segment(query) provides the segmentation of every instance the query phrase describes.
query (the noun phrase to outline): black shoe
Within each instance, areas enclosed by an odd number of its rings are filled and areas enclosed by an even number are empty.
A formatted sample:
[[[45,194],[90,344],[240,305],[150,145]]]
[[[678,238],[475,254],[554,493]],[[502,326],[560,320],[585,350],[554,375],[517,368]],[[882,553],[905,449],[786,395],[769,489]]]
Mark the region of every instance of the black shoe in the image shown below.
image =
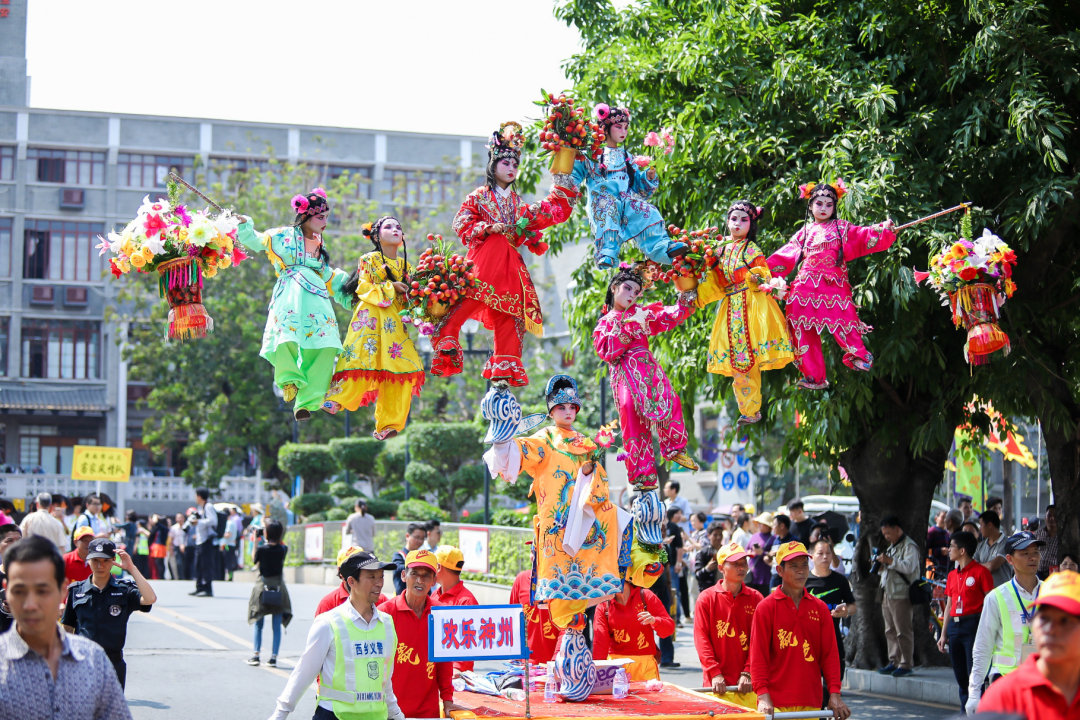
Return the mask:
[[[877,673],[884,675],[891,675],[899,668],[891,663],[886,666],[878,669]]]
[[[195,591],[188,594],[191,596],[200,596],[203,592],[204,591],[198,590]]]
[[[276,656],[271,656],[267,664],[270,667],[277,667],[277,660]]]
[[[244,662],[250,666],[257,666],[260,664],[260,660],[259,655],[255,655],[249,659]]]
[[[660,663],[660,667],[665,668],[676,668],[681,667],[681,664],[676,662],[670,662],[664,663]]]

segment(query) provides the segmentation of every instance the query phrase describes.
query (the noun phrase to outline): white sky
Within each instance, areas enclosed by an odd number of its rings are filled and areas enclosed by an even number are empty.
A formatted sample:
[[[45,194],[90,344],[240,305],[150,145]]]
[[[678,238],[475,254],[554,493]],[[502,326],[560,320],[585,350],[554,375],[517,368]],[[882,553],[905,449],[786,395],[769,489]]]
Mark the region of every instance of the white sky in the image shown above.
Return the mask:
[[[555,92],[569,87],[560,65],[578,50],[578,33],[553,17],[554,0],[315,0],[182,0],[165,4],[143,0],[30,0],[28,10],[27,57],[33,107],[476,135],[487,136],[503,121],[538,116],[533,102],[541,87]]]

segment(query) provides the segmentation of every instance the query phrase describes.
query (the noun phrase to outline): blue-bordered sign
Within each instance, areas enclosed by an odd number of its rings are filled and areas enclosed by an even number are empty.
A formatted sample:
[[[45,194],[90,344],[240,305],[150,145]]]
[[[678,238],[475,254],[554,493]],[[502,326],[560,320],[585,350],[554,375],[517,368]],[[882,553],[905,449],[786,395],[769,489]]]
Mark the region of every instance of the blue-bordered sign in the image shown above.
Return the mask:
[[[740,471],[737,476],[737,485],[740,490],[744,490],[748,489],[750,483],[750,479],[748,471]]]
[[[721,480],[722,488],[729,491],[733,489],[736,481],[735,476],[732,472],[728,471],[723,473]]]
[[[429,618],[429,661],[437,662],[523,659],[528,657],[529,652],[526,635],[526,620],[522,605],[487,605],[483,606],[432,606]]]

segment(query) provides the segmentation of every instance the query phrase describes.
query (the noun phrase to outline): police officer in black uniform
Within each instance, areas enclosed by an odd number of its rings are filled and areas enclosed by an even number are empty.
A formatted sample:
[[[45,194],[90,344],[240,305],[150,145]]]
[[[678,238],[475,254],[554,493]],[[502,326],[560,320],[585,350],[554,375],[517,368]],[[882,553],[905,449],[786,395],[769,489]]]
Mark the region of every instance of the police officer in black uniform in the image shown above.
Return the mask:
[[[149,612],[157,597],[150,584],[134,565],[130,556],[122,550],[117,551],[114,542],[98,537],[90,543],[87,559],[92,570],[92,576],[69,587],[66,606],[61,622],[67,631],[86,637],[100,645],[113,664],[121,687],[126,685],[126,664],[123,657],[128,618],[134,611]],[[119,579],[111,573],[114,565],[131,574],[131,579]]]

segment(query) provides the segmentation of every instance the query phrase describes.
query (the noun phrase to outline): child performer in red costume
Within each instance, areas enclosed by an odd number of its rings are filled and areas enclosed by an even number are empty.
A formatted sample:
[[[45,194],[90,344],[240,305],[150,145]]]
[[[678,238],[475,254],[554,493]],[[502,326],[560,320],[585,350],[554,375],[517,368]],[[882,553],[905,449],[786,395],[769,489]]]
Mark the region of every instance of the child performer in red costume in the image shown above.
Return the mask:
[[[536,290],[518,248],[523,244],[536,255],[542,255],[547,248],[540,231],[569,219],[579,194],[569,174],[553,174],[554,186],[544,201],[528,204],[514,190],[523,139],[519,123],[507,122],[492,136],[487,167],[487,184],[476,189],[466,198],[453,222],[453,228],[468,249],[467,257],[474,262],[478,282],[438,325],[432,340],[435,352],[430,371],[434,376],[448,376],[460,373],[463,367],[463,352],[458,338],[462,323],[474,317],[495,333],[494,353],[484,365],[483,376],[492,381],[519,387],[528,385],[528,378],[521,359],[522,340],[526,331],[541,337],[543,318]]]

